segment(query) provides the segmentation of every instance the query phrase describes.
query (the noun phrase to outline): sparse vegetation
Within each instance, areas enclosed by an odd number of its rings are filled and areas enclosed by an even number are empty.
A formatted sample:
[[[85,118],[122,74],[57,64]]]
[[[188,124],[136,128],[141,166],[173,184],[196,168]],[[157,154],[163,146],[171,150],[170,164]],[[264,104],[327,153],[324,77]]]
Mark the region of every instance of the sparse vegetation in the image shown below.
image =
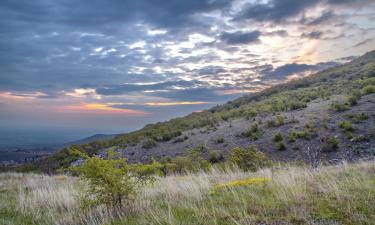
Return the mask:
[[[373,161],[322,167],[317,170],[313,170],[305,166],[284,166],[277,169],[262,169],[255,173],[242,171],[234,169],[228,170],[213,169],[209,172],[162,177],[157,177],[153,185],[149,184],[139,189],[139,194],[137,198],[121,210],[109,211],[101,206],[85,210],[80,207],[79,199],[75,197],[83,194],[85,183],[73,177],[66,176],[62,179],[58,176],[53,176],[30,174],[4,173],[0,175],[1,190],[0,195],[0,223],[17,225],[32,224],[68,224],[72,225],[79,224],[95,225],[106,224],[118,225],[123,224],[200,224],[204,225],[219,224],[257,224],[261,222],[267,224],[312,224],[317,223],[354,225],[359,224],[370,225],[375,221],[374,210],[375,192],[374,174],[375,166]]]

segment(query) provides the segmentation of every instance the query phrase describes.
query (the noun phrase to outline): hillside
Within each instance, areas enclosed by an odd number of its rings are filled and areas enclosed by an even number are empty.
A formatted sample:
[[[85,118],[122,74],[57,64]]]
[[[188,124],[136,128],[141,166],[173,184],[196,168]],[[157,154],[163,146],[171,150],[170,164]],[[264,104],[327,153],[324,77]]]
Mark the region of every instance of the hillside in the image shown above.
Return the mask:
[[[374,125],[375,115],[375,51],[371,51],[349,63],[317,73],[311,76],[273,87],[257,93],[249,94],[220,106],[168,121],[147,125],[143,129],[133,132],[119,135],[108,140],[97,141],[81,145],[73,146],[89,154],[98,154],[105,157],[107,149],[114,149],[131,162],[149,162],[153,159],[158,160],[189,154],[191,149],[200,147],[206,159],[215,154],[225,158],[228,151],[235,147],[247,147],[254,144],[261,152],[266,152],[273,161],[291,161],[300,160],[310,163],[316,163],[322,161],[330,161],[353,160],[366,157],[372,158],[375,154],[375,129]],[[68,166],[78,158],[69,154],[69,148],[66,148],[54,155],[32,165],[28,165],[26,169],[36,169],[46,171],[54,171],[59,168]]]

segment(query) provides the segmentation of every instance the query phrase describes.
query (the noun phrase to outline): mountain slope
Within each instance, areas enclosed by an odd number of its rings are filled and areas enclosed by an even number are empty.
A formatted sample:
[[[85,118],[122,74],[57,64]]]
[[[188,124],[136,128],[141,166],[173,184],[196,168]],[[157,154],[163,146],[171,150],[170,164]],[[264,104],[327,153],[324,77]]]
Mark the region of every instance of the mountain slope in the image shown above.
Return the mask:
[[[352,160],[362,157],[373,157],[375,153],[374,129],[375,111],[375,50],[347,64],[326,70],[311,76],[273,87],[260,92],[247,95],[225,104],[204,111],[168,121],[147,125],[143,129],[133,132],[119,135],[109,140],[93,142],[75,147],[90,154],[100,154],[104,156],[108,148],[114,149],[131,162],[146,162],[152,159],[160,159],[187,154],[191,148],[201,145],[206,158],[215,151],[224,155],[233,147],[255,145],[260,150],[267,153],[271,159],[284,161],[301,160],[312,163],[318,160]],[[69,149],[67,148],[37,164],[37,168],[44,170],[52,170],[69,165],[77,159],[69,154]]]

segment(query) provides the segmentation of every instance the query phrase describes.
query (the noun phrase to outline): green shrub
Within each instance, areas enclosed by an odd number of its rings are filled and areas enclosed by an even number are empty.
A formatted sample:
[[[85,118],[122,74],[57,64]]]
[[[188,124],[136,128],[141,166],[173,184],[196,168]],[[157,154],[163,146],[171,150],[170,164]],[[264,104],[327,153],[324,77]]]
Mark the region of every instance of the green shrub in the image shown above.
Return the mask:
[[[339,127],[344,131],[347,132],[351,132],[355,130],[355,129],[350,121],[343,121],[339,123]]]
[[[153,147],[157,146],[157,144],[155,140],[151,139],[146,139],[142,144],[142,148],[149,149],[153,148]]]
[[[269,120],[265,123],[267,123],[267,126],[268,128],[277,127],[277,125],[276,121],[272,120]]]
[[[363,113],[351,114],[346,115],[348,119],[349,118],[352,119],[353,122],[355,123],[359,123],[363,121],[368,119],[369,118],[367,114],[366,116],[366,114],[362,112]]]
[[[299,137],[297,131],[292,130],[289,134],[288,137],[288,141],[294,143],[292,142],[296,142],[297,138]]]
[[[282,141],[283,140],[283,136],[279,133],[275,134],[273,137],[273,141],[278,142]]]
[[[306,108],[307,106],[308,105],[304,102],[300,101],[293,100],[295,101],[291,100],[293,101],[289,101],[288,104],[288,108],[291,110],[295,110],[303,108]]]
[[[125,159],[117,158],[115,152],[111,150],[108,153],[108,159],[103,159],[96,156],[91,157],[75,149],[72,154],[77,154],[84,158],[85,162],[80,166],[76,167],[71,167],[72,171],[77,172],[83,180],[84,179],[88,184],[88,188],[82,199],[84,207],[90,207],[100,205],[106,205],[109,209],[116,208],[122,208],[123,205],[135,198],[141,186],[149,182],[153,181],[153,177],[145,167],[141,168],[136,165],[131,165],[126,163]]]
[[[286,145],[282,142],[278,142],[276,148],[277,146],[277,150],[282,151],[286,150]]]
[[[351,94],[351,95],[348,96],[347,99],[348,104],[351,106],[357,105],[359,100],[360,100],[361,96],[361,95],[360,91],[356,90],[353,90]]]
[[[331,107],[334,111],[339,112],[341,112],[346,111],[350,109],[350,106],[348,104],[335,101],[336,102],[332,102]]]
[[[334,136],[330,136],[326,138],[325,143],[322,149],[323,152],[329,152],[337,150],[338,148],[339,143],[336,137]]]
[[[221,136],[217,137],[216,142],[217,143],[224,143],[225,142],[224,137],[222,134]]]
[[[219,152],[215,150],[211,150],[213,151],[210,151],[209,158],[209,162],[211,163],[215,163],[222,162],[224,159],[223,155]]]
[[[271,162],[264,153],[257,151],[257,149],[253,146],[250,147],[246,149],[245,149],[238,147],[232,149],[229,154],[229,163],[233,165],[237,166],[245,171],[255,171],[260,168],[266,167],[270,167],[272,163]]]
[[[279,126],[284,125],[285,121],[284,120],[284,116],[278,115],[276,117],[277,125]]]
[[[373,93],[375,93],[375,85],[367,85],[369,86],[365,86],[362,90],[362,94],[365,95]]]
[[[254,123],[251,127],[244,135],[248,137],[252,140],[257,140],[262,137],[263,133],[263,131],[259,128],[258,124]]]

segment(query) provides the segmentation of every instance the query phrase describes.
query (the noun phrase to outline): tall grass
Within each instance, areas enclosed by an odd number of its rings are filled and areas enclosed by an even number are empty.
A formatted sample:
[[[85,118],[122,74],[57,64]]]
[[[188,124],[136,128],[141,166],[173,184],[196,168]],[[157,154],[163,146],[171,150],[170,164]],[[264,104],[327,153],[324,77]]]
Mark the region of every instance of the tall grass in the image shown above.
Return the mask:
[[[375,224],[375,161],[364,161],[353,164],[343,163],[339,165],[321,167],[313,170],[307,167],[287,166],[271,169],[261,170],[255,173],[243,172],[239,170],[224,170],[215,168],[209,172],[201,172],[196,174],[178,175],[160,178],[152,185],[146,186],[140,193],[137,199],[119,212],[111,212],[102,207],[92,210],[84,210],[80,207],[79,198],[86,185],[73,177],[9,173],[0,175],[0,219],[0,224],[208,224],[340,224]],[[263,183],[238,186],[234,185],[220,185],[233,181],[259,177],[272,179]]]

